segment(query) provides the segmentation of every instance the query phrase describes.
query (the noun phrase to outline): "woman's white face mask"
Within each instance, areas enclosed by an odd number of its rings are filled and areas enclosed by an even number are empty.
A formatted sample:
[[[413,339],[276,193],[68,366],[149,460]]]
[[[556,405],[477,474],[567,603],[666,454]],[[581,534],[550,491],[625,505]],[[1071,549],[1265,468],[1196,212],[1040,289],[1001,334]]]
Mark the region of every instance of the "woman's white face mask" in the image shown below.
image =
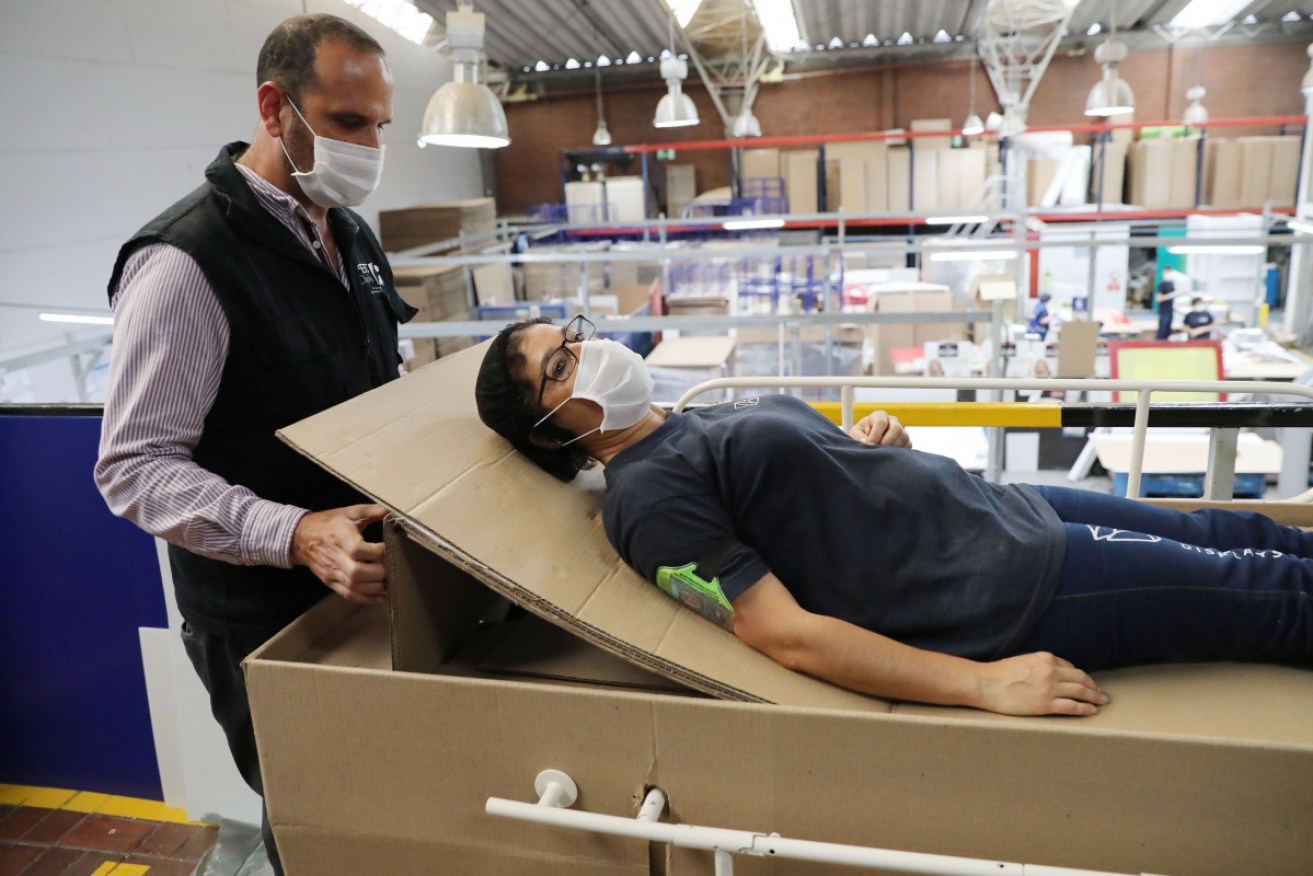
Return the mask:
[[[535,428],[552,417],[570,399],[589,399],[602,407],[603,419],[598,427],[564,443],[563,447],[593,433],[627,429],[639,423],[650,409],[654,383],[641,356],[616,341],[604,339],[587,341],[581,344],[574,385],[571,395],[535,424]]]
[[[314,137],[314,165],[310,171],[298,171],[281,137],[279,142],[293,169],[292,175],[298,182],[303,192],[313,203],[325,208],[359,206],[376,188],[381,178],[384,156],[384,147],[376,148],[321,137],[314,132],[296,105],[289,97],[288,102],[298,117]]]

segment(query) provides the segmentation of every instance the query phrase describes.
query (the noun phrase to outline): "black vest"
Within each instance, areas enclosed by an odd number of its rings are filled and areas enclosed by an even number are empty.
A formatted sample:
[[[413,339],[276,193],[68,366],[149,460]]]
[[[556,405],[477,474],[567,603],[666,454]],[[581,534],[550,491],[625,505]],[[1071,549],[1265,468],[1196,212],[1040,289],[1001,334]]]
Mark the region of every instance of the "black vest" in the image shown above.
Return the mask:
[[[277,440],[275,431],[398,377],[397,321],[407,321],[417,312],[397,295],[385,254],[365,222],[349,209],[329,209],[329,225],[350,279],[350,289],[286,227],[262,207],[234,162],[248,146],[237,142],[224,147],[206,170],[206,183],[152,220],[121,248],[108,289],[113,298],[126,261],[137,249],[158,241],[174,245],[195,259],[213,290],[229,323],[230,337],[221,383],[192,456],[200,466],[269,500],[319,511],[368,501],[357,492]],[[273,629],[289,622],[329,591],[306,570],[235,565],[214,561],[170,545],[170,558],[180,611],[192,626],[214,632],[231,627]]]

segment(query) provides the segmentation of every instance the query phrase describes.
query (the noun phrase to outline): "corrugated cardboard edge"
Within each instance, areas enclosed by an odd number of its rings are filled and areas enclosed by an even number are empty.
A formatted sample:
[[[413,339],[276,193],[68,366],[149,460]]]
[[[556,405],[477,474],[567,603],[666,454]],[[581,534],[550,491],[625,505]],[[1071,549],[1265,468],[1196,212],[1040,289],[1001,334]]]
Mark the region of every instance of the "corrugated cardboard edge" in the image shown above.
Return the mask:
[[[405,516],[397,516],[396,521],[410,538],[482,582],[495,592],[545,620],[578,635],[587,641],[620,658],[693,689],[720,699],[763,703],[768,701],[737,688],[695,673],[646,651],[638,649],[577,618],[550,602],[537,596],[430,530]]]

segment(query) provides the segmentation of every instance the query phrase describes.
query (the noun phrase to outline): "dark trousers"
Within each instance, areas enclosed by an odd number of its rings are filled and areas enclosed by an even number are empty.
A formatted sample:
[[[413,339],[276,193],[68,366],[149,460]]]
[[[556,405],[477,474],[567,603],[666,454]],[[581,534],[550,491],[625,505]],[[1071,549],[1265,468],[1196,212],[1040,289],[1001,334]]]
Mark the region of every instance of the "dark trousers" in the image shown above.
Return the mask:
[[[1261,514],[1208,509],[1185,513],[1105,494],[1054,487],[1037,488],[1066,524],[1067,545],[1061,578],[1047,612],[1014,652],[1050,651],[1086,670],[1145,662],[1219,659],[1289,661],[1313,661],[1313,533],[1278,524]]]
[[[1172,302],[1164,302],[1159,304],[1159,323],[1156,335],[1157,340],[1168,340],[1172,331],[1173,309]]]
[[[199,632],[184,622],[182,637],[185,650],[210,697],[212,713],[224,732],[234,761],[246,783],[263,797],[263,787],[247,692],[241,663],[244,658],[277,632],[277,628],[256,632],[231,632],[225,635],[215,635]],[[282,876],[283,871],[266,810],[262,806],[262,833],[267,854],[275,873]]]

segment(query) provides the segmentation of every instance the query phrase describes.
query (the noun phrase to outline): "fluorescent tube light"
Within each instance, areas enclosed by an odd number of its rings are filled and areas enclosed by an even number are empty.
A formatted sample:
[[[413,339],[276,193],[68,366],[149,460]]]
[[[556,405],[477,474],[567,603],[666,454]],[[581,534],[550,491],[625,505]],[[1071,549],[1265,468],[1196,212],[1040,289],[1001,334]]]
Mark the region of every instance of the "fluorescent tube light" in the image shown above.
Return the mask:
[[[1018,258],[1016,250],[960,250],[958,251],[938,251],[930,253],[930,260],[935,261],[971,261],[1010,260]]]
[[[1252,0],[1192,0],[1168,22],[1170,27],[1183,29],[1207,27],[1229,23],[1240,11],[1251,4]]]
[[[687,27],[701,5],[702,0],[664,0],[666,6],[674,15],[681,28]]]
[[[42,312],[38,315],[40,320],[48,322],[81,324],[98,325],[113,325],[113,316],[97,316],[86,314],[79,314],[48,312]]]
[[[1262,245],[1217,245],[1195,244],[1183,244],[1168,247],[1168,252],[1174,254],[1208,254],[1249,255],[1266,253],[1266,247]]]
[[[757,219],[745,219],[725,221],[721,226],[727,231],[768,229],[782,228],[785,224],[785,220],[781,218],[759,218]]]
[[[409,0],[344,0],[349,4],[415,44],[423,45],[435,21],[431,16],[418,10]]]
[[[949,215],[945,216],[936,216],[926,217],[925,223],[931,225],[979,224],[988,221],[988,215]]]
[[[774,52],[787,52],[802,40],[801,31],[794,9],[792,0],[748,0],[766,37],[769,48]]]

